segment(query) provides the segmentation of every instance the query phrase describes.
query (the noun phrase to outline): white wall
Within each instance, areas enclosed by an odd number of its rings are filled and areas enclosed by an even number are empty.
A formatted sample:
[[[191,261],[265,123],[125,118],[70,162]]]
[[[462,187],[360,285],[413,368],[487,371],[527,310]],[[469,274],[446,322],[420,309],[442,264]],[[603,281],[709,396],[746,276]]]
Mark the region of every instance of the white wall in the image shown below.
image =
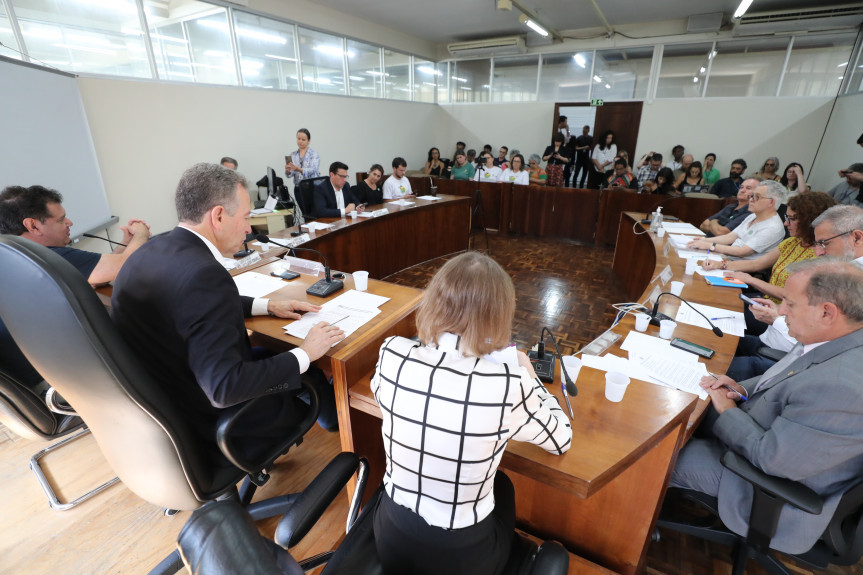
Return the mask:
[[[167,230],[176,224],[173,195],[181,173],[196,162],[218,162],[223,155],[232,156],[239,161],[239,171],[253,182],[264,176],[268,165],[283,172],[284,155],[296,149],[295,132],[303,126],[312,133],[311,147],[320,153],[322,160],[321,170],[324,175],[330,162],[340,160],[350,165],[350,172],[363,171],[376,162],[388,168],[394,155],[405,156],[409,170],[424,161],[431,138],[424,136],[430,126],[435,126],[441,113],[435,105],[235,88],[90,78],[79,78],[79,84],[112,211],[123,222],[133,217],[146,219],[155,233]]]
[[[850,96],[839,98],[828,124],[827,132],[818,155],[813,171],[813,180],[819,183],[820,187],[814,188],[826,191],[842,181],[836,172],[840,169],[845,169],[852,163],[863,162],[863,150],[855,143],[863,131],[863,117],[860,112],[863,108],[863,92]]]

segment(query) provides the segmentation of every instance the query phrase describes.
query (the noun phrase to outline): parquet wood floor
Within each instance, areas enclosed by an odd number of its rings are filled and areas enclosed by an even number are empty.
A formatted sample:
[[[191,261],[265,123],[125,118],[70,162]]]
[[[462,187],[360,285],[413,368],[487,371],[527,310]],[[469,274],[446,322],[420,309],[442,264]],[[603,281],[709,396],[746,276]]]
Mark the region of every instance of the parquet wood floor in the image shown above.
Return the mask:
[[[70,511],[59,513],[50,509],[27,465],[28,458],[46,443],[22,440],[0,426],[0,574],[63,574],[145,573],[173,547],[176,536],[188,516],[188,511],[171,518],[163,517],[159,509],[140,500],[121,483]],[[534,345],[544,324],[561,340],[563,354],[569,354],[589,342],[610,324],[615,313],[609,304],[625,300],[622,287],[611,272],[613,249],[552,240],[488,234],[490,254],[512,275],[518,300],[512,338],[522,349]],[[664,530],[660,541],[651,545],[645,570],[648,575],[717,575],[730,573],[729,549]],[[258,493],[261,498],[302,488],[339,449],[338,436],[315,428],[301,445],[277,463],[270,482]],[[68,445],[45,460],[49,475],[61,486],[64,495],[75,494],[112,476],[110,469],[90,436]],[[292,551],[303,558],[333,547],[343,534],[347,497],[339,497],[309,536]],[[433,260],[386,278],[404,285],[423,287],[444,261]],[[833,567],[824,573],[831,575],[863,575],[863,566]],[[271,536],[276,523],[272,520],[259,524],[264,535]],[[813,571],[793,565],[794,573],[809,574]],[[485,250],[485,239],[478,236],[475,246]],[[762,575],[766,572],[753,566],[747,573]]]

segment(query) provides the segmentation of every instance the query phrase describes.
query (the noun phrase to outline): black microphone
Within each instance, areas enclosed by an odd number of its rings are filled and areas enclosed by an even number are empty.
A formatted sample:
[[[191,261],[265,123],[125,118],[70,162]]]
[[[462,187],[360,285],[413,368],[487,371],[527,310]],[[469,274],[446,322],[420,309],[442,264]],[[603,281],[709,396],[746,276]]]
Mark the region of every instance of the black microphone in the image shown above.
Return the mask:
[[[248,241],[255,239],[255,235],[252,233],[247,235],[243,242],[244,249],[240,250],[232,255],[235,258],[243,258],[248,256],[255,252],[251,249],[250,249],[248,245]]]
[[[87,238],[98,239],[105,241],[113,245],[125,247],[127,245],[122,243],[113,241],[107,238],[105,238],[91,234],[87,233],[83,233],[82,236]]]
[[[561,364],[561,370],[565,385],[566,392],[571,396],[575,396],[579,393],[576,386],[569,376],[563,364],[563,359],[555,337],[545,326],[541,333],[541,346],[537,349],[542,349],[544,353],[544,339],[542,336],[542,332],[547,333],[551,338],[557,353],[557,357]]]
[[[256,239],[262,243],[272,243],[278,246],[292,250],[309,251],[317,254],[323,259],[325,267],[325,279],[320,280],[307,289],[305,293],[321,297],[326,297],[342,289],[345,285],[342,281],[332,279],[330,269],[327,258],[320,252],[311,248],[293,247],[287,245],[273,240],[263,234],[257,234]]]
[[[713,322],[701,312],[694,307],[687,301],[681,297],[670,292],[662,292],[657,298],[652,311],[651,314],[650,324],[658,326],[661,319],[671,319],[671,318],[658,312],[659,301],[662,296],[669,295],[677,298],[688,306],[705,319],[711,327],[714,334],[720,337],[724,336],[722,330],[712,323]]]

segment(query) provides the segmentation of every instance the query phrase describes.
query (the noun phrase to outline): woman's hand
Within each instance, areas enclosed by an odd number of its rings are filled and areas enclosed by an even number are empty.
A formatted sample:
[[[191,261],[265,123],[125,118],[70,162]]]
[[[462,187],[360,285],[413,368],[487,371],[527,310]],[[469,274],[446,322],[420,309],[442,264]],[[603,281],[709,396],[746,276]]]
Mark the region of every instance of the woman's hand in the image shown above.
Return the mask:
[[[525,353],[519,350],[517,353],[518,361],[519,365],[523,367],[527,370],[530,377],[535,378],[537,377],[536,373],[530,360]]]

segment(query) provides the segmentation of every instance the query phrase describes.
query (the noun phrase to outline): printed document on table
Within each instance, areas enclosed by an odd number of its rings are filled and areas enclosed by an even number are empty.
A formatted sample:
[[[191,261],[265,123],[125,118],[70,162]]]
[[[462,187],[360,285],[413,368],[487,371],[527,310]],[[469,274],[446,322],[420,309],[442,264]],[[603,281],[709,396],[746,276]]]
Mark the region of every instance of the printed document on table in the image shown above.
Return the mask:
[[[391,202],[393,205],[406,206],[411,206],[415,205],[415,202],[413,202],[403,199],[399,199],[399,200]]]
[[[350,308],[370,309],[374,309],[390,300],[390,298],[365,292],[362,292],[352,289],[325,303],[322,307],[326,308],[339,305]]]
[[[430,201],[436,201],[440,199],[439,197],[435,196],[427,195],[423,195],[425,196],[420,196],[416,198],[419,199]]]
[[[662,226],[668,233],[683,234],[705,236],[705,233],[690,223],[682,222],[667,222],[663,221]]]
[[[689,242],[693,241],[693,238],[690,236],[675,234],[668,233],[667,236],[669,240],[675,248],[686,248]]]
[[[651,377],[638,362],[609,354],[602,356],[596,356],[587,354],[583,354],[583,366],[588,367],[602,371],[617,371],[623,373],[632,379],[635,379],[667,387],[672,387],[664,383]]]
[[[262,297],[280,289],[287,284],[281,279],[269,276],[260,273],[249,271],[233,277],[234,281],[237,286],[240,295],[256,298]]]
[[[678,256],[682,259],[692,259],[703,260],[708,259],[714,261],[722,261],[722,257],[713,253],[708,255],[706,251],[690,250],[680,249],[676,249]]]
[[[346,338],[372,319],[381,312],[378,308],[368,309],[353,308],[338,305],[327,307],[318,312],[308,312],[302,318],[284,326],[284,331],[289,335],[302,339],[306,337],[313,326],[322,321],[337,326],[343,330]],[[333,346],[340,343],[336,342]]]
[[[705,270],[700,266],[698,266],[695,271],[700,275],[706,277],[724,277],[725,271],[723,270]]]
[[[746,325],[743,313],[705,305],[693,303],[691,305],[701,312],[726,334],[743,337]],[[681,305],[676,316],[675,321],[708,329],[712,329],[705,319],[686,305]]]
[[[621,349],[629,352],[630,359],[640,356],[657,355],[663,355],[677,359],[679,361],[690,363],[698,363],[698,356],[677,348],[671,347],[670,341],[657,337],[647,335],[633,330],[629,332],[625,340],[621,345]]]
[[[325,223],[317,222],[310,222],[301,225],[301,227],[306,229],[310,231],[323,230],[328,229],[333,227],[333,225]]]
[[[702,399],[707,399],[708,393],[700,385],[701,378],[707,374],[706,366],[700,363],[685,363],[657,355],[651,355],[639,359],[641,365],[650,375],[666,384],[681,390],[698,395]]]

